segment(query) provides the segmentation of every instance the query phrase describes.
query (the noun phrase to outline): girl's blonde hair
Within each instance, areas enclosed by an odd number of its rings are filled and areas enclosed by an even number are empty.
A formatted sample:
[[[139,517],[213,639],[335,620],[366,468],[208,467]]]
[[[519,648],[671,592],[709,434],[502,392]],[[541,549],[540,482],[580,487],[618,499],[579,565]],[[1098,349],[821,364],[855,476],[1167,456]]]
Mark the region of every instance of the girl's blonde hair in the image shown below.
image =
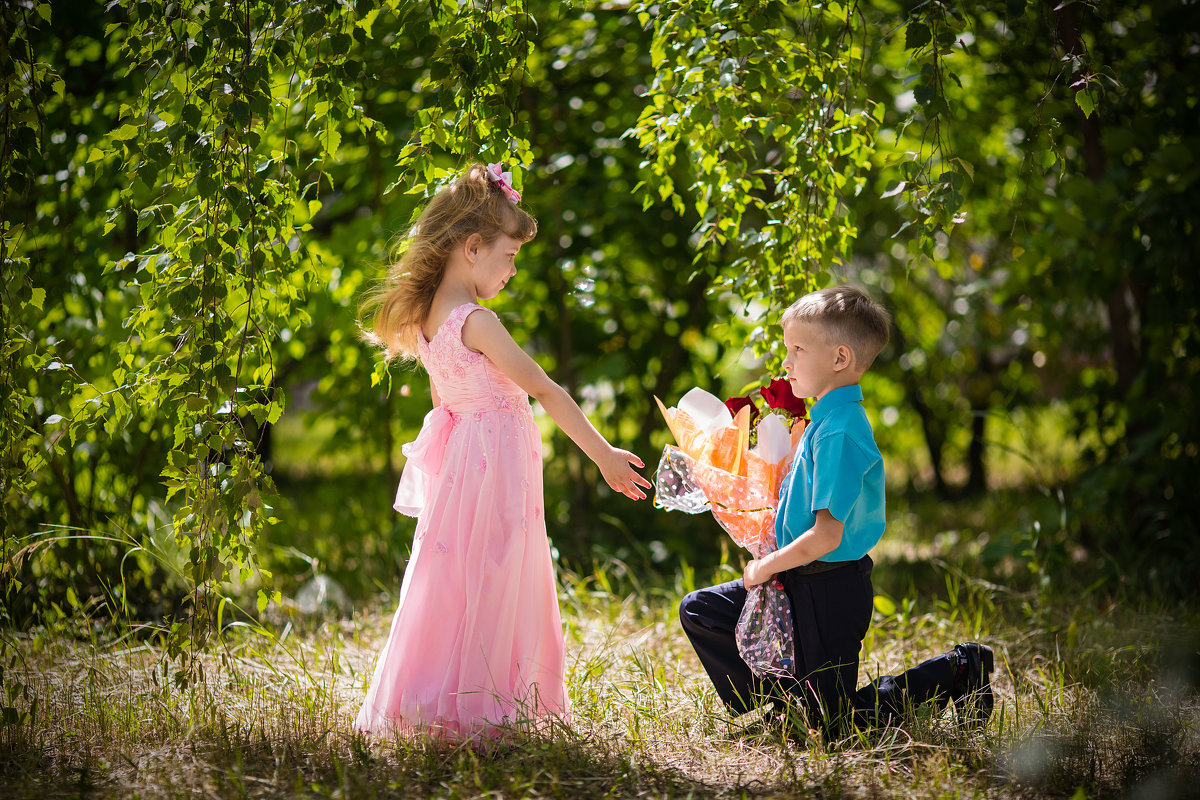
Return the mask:
[[[488,246],[503,234],[524,243],[537,234],[537,222],[532,216],[509,200],[498,185],[489,180],[485,165],[477,163],[472,165],[450,185],[437,193],[404,238],[398,242],[385,278],[366,298],[360,310],[360,319],[370,319],[363,329],[365,339],[384,348],[387,358],[414,359],[417,351],[417,331],[430,312],[435,294],[443,278],[450,252],[473,234],[479,234]]]

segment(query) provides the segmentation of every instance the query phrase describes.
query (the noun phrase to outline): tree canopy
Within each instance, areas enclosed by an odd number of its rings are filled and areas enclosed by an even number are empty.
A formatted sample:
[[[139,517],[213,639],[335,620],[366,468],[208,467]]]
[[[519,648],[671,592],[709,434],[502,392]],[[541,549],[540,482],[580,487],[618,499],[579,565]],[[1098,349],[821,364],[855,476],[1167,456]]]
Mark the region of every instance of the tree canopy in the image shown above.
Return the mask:
[[[1184,587],[1196,564],[1197,384],[1200,289],[1192,266],[1197,200],[1197,7],[1183,3],[861,2],[458,3],[309,0],[213,3],[21,1],[4,5],[0,250],[3,266],[3,491],[7,613],[27,613],[67,592],[156,608],[186,602],[208,615],[220,581],[254,577],[256,540],[275,519],[272,432],[285,412],[322,420],[367,469],[391,474],[427,407],[423,380],[385,364],[356,335],[356,303],[427,194],[470,160],[507,162],[542,227],[497,309],[524,346],[581,401],[605,434],[653,460],[665,434],[652,397],[675,399],[692,384],[731,392],[760,381],[777,362],[777,312],[803,291],[844,279],[866,284],[895,314],[895,339],[870,378],[880,441],[930,491],[986,491],[990,422],[1003,415],[1029,434],[1023,457],[1044,467],[1039,414],[1057,408],[1075,445],[1068,475],[1046,474],[1045,489],[1064,492],[1064,523],[1041,535],[1042,558],[1068,559],[1078,543],[1114,575],[1139,569]],[[588,559],[591,536],[608,525],[689,551],[688,523],[650,510],[598,508],[604,490],[579,454],[555,433],[546,470],[550,534],[573,558]],[[162,530],[185,552],[187,584],[166,589],[155,577]],[[179,625],[179,647],[204,636],[205,625]]]

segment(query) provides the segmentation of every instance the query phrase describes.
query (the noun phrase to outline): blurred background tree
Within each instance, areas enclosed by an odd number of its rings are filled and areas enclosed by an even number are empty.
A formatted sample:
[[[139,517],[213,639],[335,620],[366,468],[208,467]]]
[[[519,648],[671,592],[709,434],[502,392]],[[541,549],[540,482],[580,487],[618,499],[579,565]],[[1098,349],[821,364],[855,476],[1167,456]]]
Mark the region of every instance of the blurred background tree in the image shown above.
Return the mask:
[[[1195,227],[1197,94],[1186,76],[1200,57],[1200,14],[1194,6],[1166,2],[1127,4],[1012,2],[920,5],[911,12],[904,44],[927,39],[911,29],[925,24],[931,41],[900,58],[899,36],[881,40],[868,80],[893,97],[880,139],[878,191],[863,194],[875,206],[856,243],[862,281],[877,284],[896,309],[896,348],[879,371],[904,388],[899,427],[921,427],[936,490],[978,492],[1000,480],[986,469],[1002,447],[1017,447],[1031,467],[1026,479],[1046,487],[1068,487],[1063,504],[1068,521],[1042,533],[1038,560],[1086,561],[1109,580],[1144,579],[1185,591],[1196,567],[1197,505],[1193,484],[1200,455],[1200,427],[1190,409],[1198,380],[1196,311],[1200,288],[1188,263]],[[929,152],[930,119],[943,118],[941,157],[965,212],[952,236],[935,233],[926,269],[912,263],[900,228],[914,213],[903,194],[884,199],[905,176],[887,166],[907,152]],[[931,55],[940,30],[953,30],[955,44]]]
[[[421,373],[384,365],[356,333],[357,304],[429,188],[471,159],[510,162],[541,228],[496,308],[514,335],[584,406],[605,435],[636,450],[652,469],[667,438],[652,397],[671,403],[694,384],[727,396],[763,380],[775,366],[776,313],[800,291],[846,278],[866,285],[895,312],[895,338],[868,379],[871,411],[897,498],[1030,489],[1061,498],[1058,514],[994,536],[996,557],[1018,557],[1048,577],[1057,564],[1192,590],[1196,538],[1198,281],[1188,262],[1195,244],[1197,11],[1194,4],[990,3],[529,3],[498,8],[447,3],[252,3],[200,12],[186,4],[60,2],[7,4],[3,167],[5,612],[22,625],[57,603],[108,604],[147,618],[168,614],[203,586],[233,598],[296,588],[315,573],[333,575],[357,599],[397,588],[413,525],[389,511],[402,455],[430,404]],[[613,500],[594,468],[547,422],[546,496],[550,537],[566,566],[610,557],[642,571],[716,559],[722,538],[709,521]]]

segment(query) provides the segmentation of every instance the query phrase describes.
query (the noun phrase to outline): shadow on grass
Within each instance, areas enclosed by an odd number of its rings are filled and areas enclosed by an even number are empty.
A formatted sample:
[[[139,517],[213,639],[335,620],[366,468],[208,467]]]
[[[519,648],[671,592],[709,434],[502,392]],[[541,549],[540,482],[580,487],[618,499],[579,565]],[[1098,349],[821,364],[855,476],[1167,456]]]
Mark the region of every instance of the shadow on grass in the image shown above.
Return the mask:
[[[60,759],[54,753],[5,748],[1,755],[0,795],[11,800],[41,800],[52,797],[284,797],[397,798],[537,797],[592,798],[621,797],[704,797],[746,793],[746,787],[709,785],[623,748],[621,741],[562,736],[518,736],[503,744],[451,746],[425,738],[370,742],[357,735],[338,733],[312,738],[268,738],[260,732],[230,730],[201,732],[196,743],[120,759],[84,757],[68,769],[51,766]]]

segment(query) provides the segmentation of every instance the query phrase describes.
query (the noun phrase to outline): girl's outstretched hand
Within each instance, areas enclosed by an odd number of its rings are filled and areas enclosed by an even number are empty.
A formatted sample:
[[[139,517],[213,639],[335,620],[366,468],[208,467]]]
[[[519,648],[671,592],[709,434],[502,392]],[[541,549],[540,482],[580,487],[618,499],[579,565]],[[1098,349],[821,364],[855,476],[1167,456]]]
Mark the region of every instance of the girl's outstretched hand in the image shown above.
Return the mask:
[[[606,482],[613,490],[621,493],[635,500],[645,499],[646,495],[642,488],[649,489],[653,485],[630,465],[635,465],[639,468],[645,468],[641,459],[631,452],[610,446],[609,451],[596,461]]]

